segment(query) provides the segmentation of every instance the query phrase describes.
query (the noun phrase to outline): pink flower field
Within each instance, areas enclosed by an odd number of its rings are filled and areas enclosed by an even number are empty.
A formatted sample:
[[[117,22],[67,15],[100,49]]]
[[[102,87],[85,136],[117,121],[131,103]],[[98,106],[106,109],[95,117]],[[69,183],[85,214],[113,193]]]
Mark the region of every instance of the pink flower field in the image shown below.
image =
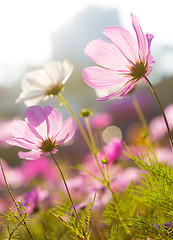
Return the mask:
[[[173,209],[172,205],[173,197],[173,140],[172,136],[173,126],[173,103],[165,104],[153,82],[151,73],[154,69],[155,63],[151,51],[151,42],[154,36],[148,33],[144,34],[139,19],[135,14],[131,13],[133,33],[118,25],[106,26],[102,31],[107,40],[99,39],[91,40],[83,51],[83,57],[89,58],[97,65],[87,66],[80,72],[81,82],[77,89],[80,97],[85,97],[84,83],[88,93],[91,88],[104,91],[98,100],[94,94],[94,101],[89,93],[87,97],[91,106],[77,108],[81,102],[74,99],[75,95],[71,75],[78,76],[75,72],[76,64],[66,59],[62,61],[60,59],[46,61],[40,66],[25,73],[21,83],[21,92],[16,98],[16,102],[11,104],[18,104],[22,115],[16,113],[14,117],[0,118],[0,146],[1,150],[0,161],[0,239],[47,240],[69,240],[73,239],[86,240],[106,240],[173,239]],[[71,94],[66,93],[66,89],[69,83]]]

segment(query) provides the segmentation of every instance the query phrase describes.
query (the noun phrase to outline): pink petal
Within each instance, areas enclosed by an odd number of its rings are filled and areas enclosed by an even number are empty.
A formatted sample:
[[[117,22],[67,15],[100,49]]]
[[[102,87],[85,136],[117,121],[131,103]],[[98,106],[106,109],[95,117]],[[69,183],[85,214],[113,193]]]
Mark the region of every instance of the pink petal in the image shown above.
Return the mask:
[[[33,132],[36,136],[37,133],[40,137],[41,138],[46,139],[48,136],[48,131],[47,120],[45,116],[44,111],[40,106],[32,106],[28,108],[27,109],[25,113],[25,120],[29,123],[28,125],[31,131],[33,130],[32,127],[37,131]]]
[[[135,87],[138,82],[135,83],[135,85],[132,81],[122,87],[117,91],[111,94],[101,98],[97,99],[97,101],[101,101],[108,100],[108,99],[118,95],[121,94],[119,97],[120,98],[124,96]]]
[[[132,34],[123,28],[119,26],[109,26],[111,27],[107,27],[103,30],[103,34],[109,39],[113,42],[116,47],[126,58],[131,60],[131,61],[135,62],[135,60],[139,58],[138,55],[138,53],[137,42]]]
[[[64,139],[64,143],[65,142],[70,141],[73,136],[75,132],[75,124],[72,118],[73,117],[71,117],[67,119],[63,124],[62,128],[58,134],[57,134],[56,138],[58,142]]]
[[[39,158],[43,155],[45,154],[43,153],[39,150],[31,150],[33,151],[25,152],[21,152],[21,150],[18,154],[19,157],[23,159],[32,160],[38,159]]]
[[[55,137],[60,130],[62,126],[62,118],[58,111],[57,111],[53,108],[50,106],[46,106],[44,109],[44,113],[47,119],[48,129],[48,137],[51,139]]]
[[[18,138],[22,138],[26,140],[30,139],[28,140],[33,143],[37,143],[38,142],[38,138],[32,133],[28,127],[26,122],[21,120],[14,120],[11,124],[10,126],[14,137]]]
[[[109,89],[115,87],[121,87],[123,83],[127,82],[129,80],[128,77],[125,77],[116,71],[110,70],[95,66],[91,67],[87,67],[83,70],[83,74],[85,82],[90,86],[97,89]]]
[[[143,57],[145,60],[146,55],[147,57],[148,51],[148,44],[146,36],[144,35],[140,26],[139,18],[137,17],[133,14],[131,14],[132,20],[132,24],[136,33],[137,38],[138,42],[138,49],[139,47],[138,51],[142,60],[143,60]]]
[[[148,33],[146,34],[148,45],[148,51],[150,48],[151,42],[154,37],[154,35]]]
[[[98,40],[94,40],[88,44],[85,50],[85,54],[89,57],[95,62],[100,65],[106,68],[109,68],[113,70],[122,70],[126,69],[126,65],[129,64],[129,63],[120,50],[117,48],[111,43],[109,43],[100,39],[96,39]]]
[[[33,143],[24,139],[10,138],[12,139],[8,139],[6,142],[11,145],[14,146],[15,146],[27,149],[32,149],[36,147],[37,146]]]

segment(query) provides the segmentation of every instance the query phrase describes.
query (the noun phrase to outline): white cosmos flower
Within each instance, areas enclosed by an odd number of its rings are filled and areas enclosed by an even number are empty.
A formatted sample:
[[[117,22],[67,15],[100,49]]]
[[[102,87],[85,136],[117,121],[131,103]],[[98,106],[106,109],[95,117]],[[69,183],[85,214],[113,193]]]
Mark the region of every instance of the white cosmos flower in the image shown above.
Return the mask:
[[[44,63],[43,68],[44,69],[39,69],[26,73],[23,78],[21,83],[22,89],[22,91],[16,101],[17,103],[20,102],[24,102],[26,106],[36,105],[42,101],[46,100],[49,96],[52,96],[57,94],[61,91],[63,86],[70,76],[73,70],[73,64],[66,60],[62,61],[64,62],[56,61],[51,61]]]

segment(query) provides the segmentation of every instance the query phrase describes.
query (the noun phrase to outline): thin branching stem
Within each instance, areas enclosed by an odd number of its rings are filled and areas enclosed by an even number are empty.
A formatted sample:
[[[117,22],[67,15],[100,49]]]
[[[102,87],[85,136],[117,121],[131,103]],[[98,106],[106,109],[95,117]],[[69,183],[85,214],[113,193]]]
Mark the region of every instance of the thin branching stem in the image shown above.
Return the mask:
[[[150,88],[154,95],[158,103],[164,119],[167,129],[169,137],[170,143],[172,150],[173,152],[173,141],[171,132],[166,116],[160,101],[156,92],[153,86],[149,80],[144,74],[143,76],[146,80],[150,87]]]

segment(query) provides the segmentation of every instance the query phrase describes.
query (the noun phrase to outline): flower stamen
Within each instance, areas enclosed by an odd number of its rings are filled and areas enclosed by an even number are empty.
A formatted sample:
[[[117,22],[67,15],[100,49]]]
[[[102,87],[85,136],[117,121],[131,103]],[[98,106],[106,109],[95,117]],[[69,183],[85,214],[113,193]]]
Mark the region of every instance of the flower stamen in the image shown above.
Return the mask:
[[[49,138],[47,139],[42,141],[42,143],[40,147],[39,148],[44,152],[51,152],[56,148],[55,141],[51,142],[53,141]]]

